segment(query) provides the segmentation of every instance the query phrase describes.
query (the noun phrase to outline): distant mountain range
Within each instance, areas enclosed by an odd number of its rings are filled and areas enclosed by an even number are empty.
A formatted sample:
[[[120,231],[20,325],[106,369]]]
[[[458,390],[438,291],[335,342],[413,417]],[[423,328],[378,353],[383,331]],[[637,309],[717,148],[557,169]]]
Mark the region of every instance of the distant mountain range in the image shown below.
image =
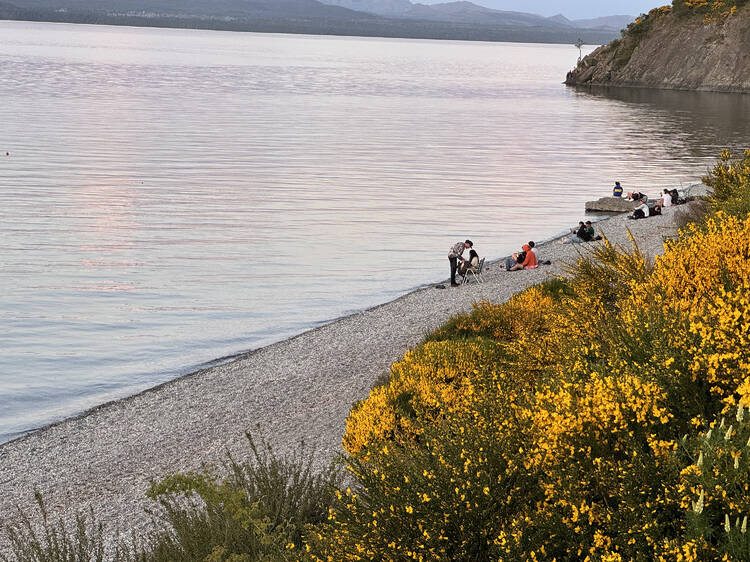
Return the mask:
[[[430,5],[417,4],[405,0],[234,0],[0,0],[0,19],[217,29],[222,30],[345,35],[527,42],[571,43],[580,38],[590,45],[607,43],[619,35],[618,31],[632,19],[625,16],[587,20],[571,21],[560,15],[549,18],[532,14],[495,10],[464,1]]]
[[[320,0],[324,3],[363,12],[391,17],[469,23],[484,25],[488,24],[518,26],[559,26],[570,28],[620,31],[636,18],[632,16],[619,15],[583,20],[569,20],[561,14],[549,18],[534,14],[492,9],[466,1],[458,1],[427,5],[419,3],[413,3],[408,0]]]

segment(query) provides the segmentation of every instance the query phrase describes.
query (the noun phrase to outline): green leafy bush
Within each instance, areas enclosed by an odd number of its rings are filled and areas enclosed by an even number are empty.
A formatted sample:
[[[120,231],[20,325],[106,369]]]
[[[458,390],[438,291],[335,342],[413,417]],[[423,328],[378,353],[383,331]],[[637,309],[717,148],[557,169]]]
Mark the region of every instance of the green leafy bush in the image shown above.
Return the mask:
[[[683,543],[694,547],[706,559],[750,560],[750,535],[747,531],[747,520],[750,513],[750,494],[748,476],[750,472],[750,416],[746,407],[739,405],[735,415],[711,422],[707,429],[686,434],[680,442],[678,456],[682,466],[680,477],[680,501],[687,514],[686,532]]]
[[[306,526],[318,524],[326,519],[329,507],[335,499],[334,493],[340,484],[341,472],[335,464],[320,475],[313,470],[314,454],[305,450],[304,443],[291,458],[279,458],[265,441],[258,446],[248,432],[247,436],[252,456],[251,462],[239,463],[230,457],[226,467],[229,476],[220,477],[210,472],[177,474],[171,475],[152,485],[147,495],[160,504],[159,517],[161,529],[151,535],[141,553],[142,559],[152,562],[175,560],[189,562],[218,561],[244,562],[290,560],[298,558],[295,552],[302,545],[301,538]]]
[[[9,551],[6,555],[0,552],[0,559],[4,562],[103,562],[107,561],[124,562],[128,559],[126,552],[114,546],[115,552],[108,552],[106,545],[106,529],[102,522],[97,523],[93,513],[86,514],[78,513],[72,526],[68,526],[61,518],[53,522],[50,518],[41,494],[36,490],[35,499],[39,515],[39,519],[33,519],[27,514],[19,509],[17,521],[5,524],[3,529],[9,545]]]
[[[327,518],[329,508],[336,499],[335,492],[341,485],[342,470],[336,462],[321,474],[313,469],[315,455],[302,444],[291,457],[279,458],[266,442],[257,443],[247,434],[251,455],[250,462],[238,462],[229,457],[222,477],[212,470],[195,473],[173,474],[152,485],[148,494],[158,505],[151,512],[156,529],[145,537],[135,537],[127,544],[108,533],[104,524],[96,521],[96,514],[78,515],[71,529],[61,520],[54,522],[50,520],[40,494],[36,495],[41,517],[35,519],[20,511],[18,522],[6,525],[4,530],[11,548],[9,554],[0,556],[3,562],[271,562],[298,559],[306,526],[319,524]]]

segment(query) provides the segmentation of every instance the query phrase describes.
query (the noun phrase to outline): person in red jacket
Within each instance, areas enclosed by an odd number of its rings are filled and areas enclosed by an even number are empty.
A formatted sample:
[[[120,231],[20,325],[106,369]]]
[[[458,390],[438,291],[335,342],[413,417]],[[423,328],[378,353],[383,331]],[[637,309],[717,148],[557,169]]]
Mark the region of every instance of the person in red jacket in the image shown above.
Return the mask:
[[[517,262],[509,268],[506,266],[507,271],[512,271],[526,269],[533,269],[537,267],[536,255],[528,244],[522,246],[523,253],[513,254],[513,259]],[[523,257],[522,261],[518,261],[520,257]]]

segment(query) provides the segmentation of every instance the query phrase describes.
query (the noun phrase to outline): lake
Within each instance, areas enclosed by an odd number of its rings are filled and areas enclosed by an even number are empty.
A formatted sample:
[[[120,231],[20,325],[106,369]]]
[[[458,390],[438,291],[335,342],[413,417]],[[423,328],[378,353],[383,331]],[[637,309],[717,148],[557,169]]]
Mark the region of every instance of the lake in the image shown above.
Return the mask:
[[[529,240],[551,237],[582,219],[584,201],[608,194],[615,179],[627,189],[656,194],[661,188],[691,184],[704,174],[722,148],[745,148],[750,127],[750,96],[633,90],[585,92],[560,84],[579,54],[573,46],[281,35],[13,22],[0,22],[0,320],[0,441],[179,376],[221,358],[269,344],[339,317],[383,302],[448,276],[447,250],[456,241],[471,237],[480,255],[497,259]]]

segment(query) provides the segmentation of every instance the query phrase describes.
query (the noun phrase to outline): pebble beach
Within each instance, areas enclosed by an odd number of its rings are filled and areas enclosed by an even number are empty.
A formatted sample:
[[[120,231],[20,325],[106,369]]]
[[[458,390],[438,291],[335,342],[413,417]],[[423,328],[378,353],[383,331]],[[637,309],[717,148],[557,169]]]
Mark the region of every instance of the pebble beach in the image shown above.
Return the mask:
[[[476,301],[504,302],[515,292],[565,272],[565,267],[601,243],[563,244],[559,238],[537,246],[540,260],[551,260],[551,264],[527,271],[505,272],[501,260],[490,262],[482,283],[471,283],[452,289],[442,280],[388,303],[340,319],[277,344],[244,354],[228,362],[190,374],[126,399],[105,404],[78,416],[33,432],[0,447],[0,523],[15,515],[17,506],[27,510],[33,505],[35,489],[42,493],[51,516],[69,519],[77,512],[92,509],[99,519],[122,533],[144,530],[150,523],[145,494],[151,481],[171,473],[220,464],[229,450],[237,460],[247,456],[246,430],[264,438],[282,455],[297,448],[300,441],[315,449],[318,466],[326,466],[341,450],[340,441],[352,402],[366,398],[375,381],[427,334],[458,313],[470,311]],[[664,240],[677,234],[674,218],[684,207],[665,209],[665,215],[634,221],[620,215],[595,224],[596,231],[618,246],[631,247],[629,232],[643,253],[653,256],[662,253]],[[494,258],[489,248],[477,247],[480,257]],[[571,228],[585,216],[571,218]],[[446,252],[454,240],[446,240]],[[447,272],[449,261],[442,255]],[[518,240],[518,248],[528,241]]]

